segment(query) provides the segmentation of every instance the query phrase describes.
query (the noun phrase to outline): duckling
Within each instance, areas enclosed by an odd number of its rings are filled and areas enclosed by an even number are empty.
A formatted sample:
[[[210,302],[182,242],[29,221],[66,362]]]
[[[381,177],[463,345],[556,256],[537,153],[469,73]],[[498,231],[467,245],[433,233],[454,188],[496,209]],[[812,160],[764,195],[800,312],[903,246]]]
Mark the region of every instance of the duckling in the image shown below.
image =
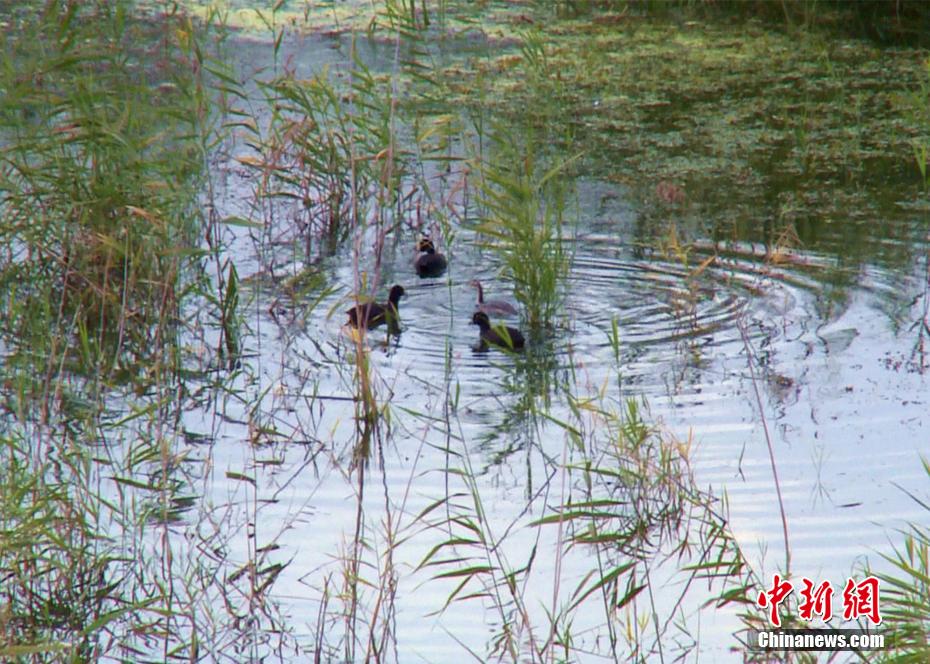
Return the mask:
[[[428,238],[422,238],[417,245],[417,250],[420,254],[415,261],[415,267],[417,274],[421,277],[433,277],[440,276],[445,270],[447,266],[447,259],[441,254],[436,252],[433,242]]]
[[[399,317],[398,307],[400,298],[406,294],[403,287],[395,284],[390,291],[387,303],[370,302],[354,306],[346,312],[349,317],[348,323],[353,327],[373,328],[387,322],[390,329],[396,330]]]
[[[478,293],[476,310],[488,314],[494,314],[506,316],[518,315],[518,311],[513,305],[506,301],[502,300],[484,300],[483,292],[483,288],[479,280],[474,279],[469,281],[469,285],[477,288]]]
[[[501,325],[491,326],[490,321],[486,313],[479,311],[472,316],[472,324],[480,326],[480,336],[482,344],[489,343],[506,349],[515,350],[523,349],[525,345],[525,341],[524,337],[520,331],[514,328]]]

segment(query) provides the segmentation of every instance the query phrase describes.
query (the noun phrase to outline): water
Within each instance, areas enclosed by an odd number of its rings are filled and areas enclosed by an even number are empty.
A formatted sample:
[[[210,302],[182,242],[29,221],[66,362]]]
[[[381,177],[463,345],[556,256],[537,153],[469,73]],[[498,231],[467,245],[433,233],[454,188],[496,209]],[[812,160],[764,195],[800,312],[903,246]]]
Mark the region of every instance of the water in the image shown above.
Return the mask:
[[[458,228],[454,245],[441,244],[451,263],[442,279],[418,279],[412,270],[414,236],[393,235],[385,251],[377,295],[382,301],[391,283],[402,283],[408,295],[400,304],[404,331],[395,339],[376,329],[368,337],[378,402],[390,405],[389,427],[376,437],[363,495],[350,459],[354,431],[353,343],[343,324],[356,278],[347,246],[318,266],[334,291],[309,310],[314,292],[290,300],[275,286],[256,288],[248,308],[244,367],[232,387],[241,397],[222,400],[214,412],[189,415],[188,429],[209,433],[216,443],[198,449],[213,470],[205,486],[207,501],[248,522],[234,555],[244,563],[250,550],[276,545],[272,560],[289,563],[273,587],[296,643],[313,649],[325,586],[334,604],[355,534],[358,505],[362,506],[366,546],[362,606],[378,605],[377,578],[396,574],[390,623],[400,660],[449,661],[462,657],[462,643],[482,653],[501,621],[480,597],[454,602],[441,612],[462,578],[433,579],[436,574],[482,562],[479,549],[460,544],[459,553],[476,559],[417,569],[448,538],[476,535],[459,524],[433,529],[431,517],[442,514],[475,515],[470,485],[448,469],[468,467],[474,474],[488,533],[502,540],[498,555],[516,569],[535,561],[521,595],[537,625],[545,625],[544,612],[562,607],[593,564],[590,548],[561,549],[555,527],[529,527],[571,489],[557,469],[575,457],[564,428],[527,415],[528,402],[545,403],[556,420],[571,416],[561,384],[581,398],[604,393],[618,405],[626,397],[646,400],[650,420],[689,446],[696,483],[729,500],[728,526],[761,579],[785,567],[784,538],[766,432],[775,458],[787,521],[792,573],[839,587],[864,559],[886,570],[879,557],[900,540],[893,530],[927,517],[910,495],[927,491],[919,456],[927,451],[926,382],[918,328],[927,287],[925,227],[918,215],[856,221],[867,239],[849,256],[840,251],[851,229],[840,220],[776,263],[767,259],[757,236],[725,245],[717,260],[697,270],[714,245],[703,237],[686,261],[636,242],[643,214],[622,187],[591,178],[578,182],[579,214],[562,324],[534,342],[545,351],[518,356],[474,350],[479,331],[469,322],[476,294],[467,281],[480,278],[489,297],[513,297],[500,265],[467,228]],[[734,609],[699,609],[711,591],[691,590],[683,605],[700,659],[740,661],[733,632],[742,627]],[[229,228],[228,246],[243,279],[259,279],[264,264],[242,230]],[[659,607],[673,607],[685,576],[669,561],[655,564],[651,586]],[[574,623],[579,646],[595,646],[590,628],[602,621],[595,601]],[[247,195],[247,183],[231,178],[231,200]],[[615,320],[620,332],[619,361],[609,338]],[[281,243],[279,277],[293,247]],[[274,298],[283,304],[279,316],[268,313]],[[227,472],[255,478],[255,488]],[[892,233],[868,231],[873,221]],[[670,626],[666,638],[685,637]]]

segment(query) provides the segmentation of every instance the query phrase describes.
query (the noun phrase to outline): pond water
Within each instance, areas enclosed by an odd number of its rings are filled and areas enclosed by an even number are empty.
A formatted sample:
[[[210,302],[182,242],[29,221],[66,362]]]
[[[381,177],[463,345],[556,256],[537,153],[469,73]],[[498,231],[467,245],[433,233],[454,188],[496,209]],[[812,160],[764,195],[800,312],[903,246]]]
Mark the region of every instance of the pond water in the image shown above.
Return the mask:
[[[244,229],[229,227],[227,248],[243,280],[256,285],[246,307],[243,363],[225,397],[206,412],[188,414],[185,427],[214,441],[196,450],[212,470],[203,488],[215,514],[249,523],[232,542],[236,559],[274,545],[270,560],[288,564],[275,583],[275,595],[295,642],[312,651],[326,601],[336,604],[360,518],[366,551],[362,579],[396,573],[391,620],[399,661],[458,661],[466,647],[483,654],[501,622],[482,597],[444,605],[461,578],[430,579],[448,568],[415,569],[441,543],[463,532],[430,527],[431,508],[469,513],[471,486],[449,468],[470,468],[490,532],[504,541],[496,552],[516,568],[534,559],[533,573],[523,590],[526,607],[541,625],[555,593],[561,606],[592,565],[593,552],[577,546],[560,558],[557,528],[529,526],[570,491],[557,467],[576,460],[565,428],[528,412],[527,403],[542,404],[555,421],[572,417],[563,384],[577,397],[645,400],[648,420],[689,445],[695,481],[715,495],[727,497],[729,527],[759,578],[785,568],[784,534],[767,438],[771,445],[784,502],[792,574],[841,586],[866,557],[878,567],[897,539],[894,530],[926,516],[912,497],[927,490],[920,458],[927,450],[927,389],[920,322],[926,320],[928,251],[926,214],[885,203],[855,217],[856,229],[886,228],[849,261],[840,249],[851,231],[843,218],[819,230],[816,240],[773,259],[754,235],[720,246],[715,260],[696,270],[716,247],[710,237],[698,237],[687,262],[642,241],[643,206],[628,189],[590,176],[576,182],[577,219],[569,245],[573,260],[565,289],[564,324],[545,333],[524,356],[473,350],[479,334],[470,321],[476,295],[468,280],[481,279],[489,297],[514,297],[499,261],[467,227],[457,227],[454,242],[440,242],[451,263],[447,274],[437,279],[418,279],[412,269],[414,233],[396,231],[386,242],[376,293],[380,301],[394,282],[405,286],[400,336],[374,331],[368,335],[377,400],[390,406],[389,426],[377,436],[362,495],[351,459],[356,434],[354,368],[356,347],[342,323],[358,280],[348,244],[313,266],[332,290],[314,305],[319,289],[291,298],[265,277],[272,262],[277,279],[303,271],[290,241],[258,246]],[[668,642],[698,642],[688,660],[743,661],[734,633],[742,627],[735,608],[700,608],[719,589],[690,591],[682,605],[689,629],[668,628]],[[681,572],[666,560],[653,566],[654,603],[671,609],[680,595]],[[224,215],[248,216],[252,183],[245,174],[229,169]],[[333,43],[313,41],[288,45],[303,63],[339,62]],[[572,629],[582,650],[603,648],[592,630],[600,614],[581,612]],[[376,589],[365,587],[363,604],[378,604]],[[615,322],[619,330],[619,356],[609,338]],[[251,43],[246,63],[266,46]],[[900,252],[911,254],[909,262],[885,258]],[[362,263],[371,268],[371,255],[362,249]],[[339,635],[346,625],[326,625]]]

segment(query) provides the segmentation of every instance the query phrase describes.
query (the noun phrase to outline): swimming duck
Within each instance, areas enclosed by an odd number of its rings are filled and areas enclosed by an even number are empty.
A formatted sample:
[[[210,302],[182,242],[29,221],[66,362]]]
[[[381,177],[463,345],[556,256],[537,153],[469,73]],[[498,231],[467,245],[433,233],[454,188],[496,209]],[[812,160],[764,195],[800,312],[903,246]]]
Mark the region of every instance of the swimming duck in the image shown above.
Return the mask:
[[[472,318],[472,324],[480,326],[480,336],[483,344],[488,343],[507,349],[514,350],[524,349],[525,341],[524,337],[520,331],[514,328],[501,325],[496,325],[492,327],[489,319],[486,313],[480,311],[475,313]]]
[[[417,250],[420,254],[415,261],[415,267],[417,274],[421,277],[435,277],[441,275],[445,270],[447,266],[447,259],[441,254],[436,252],[433,242],[428,238],[422,238],[417,245]]]
[[[478,289],[478,296],[476,310],[488,314],[494,314],[506,316],[518,315],[518,311],[513,305],[506,301],[500,300],[484,300],[482,284],[477,280],[471,280],[468,284]]]
[[[406,294],[403,287],[395,284],[390,291],[387,303],[370,302],[356,305],[346,312],[349,317],[349,324],[353,327],[363,327],[367,329],[373,328],[387,322],[390,329],[397,329],[397,323],[399,318],[398,307],[400,298]]]

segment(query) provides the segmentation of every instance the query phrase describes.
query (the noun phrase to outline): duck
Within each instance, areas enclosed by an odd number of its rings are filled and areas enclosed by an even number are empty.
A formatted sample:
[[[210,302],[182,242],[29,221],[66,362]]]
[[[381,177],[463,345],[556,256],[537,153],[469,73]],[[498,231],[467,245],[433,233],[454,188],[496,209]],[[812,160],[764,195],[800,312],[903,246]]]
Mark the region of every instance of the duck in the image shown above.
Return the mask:
[[[356,328],[362,327],[368,329],[376,327],[387,322],[390,329],[397,329],[397,324],[399,317],[398,307],[400,298],[405,295],[405,289],[400,285],[394,285],[389,292],[388,302],[384,303],[373,302],[358,304],[345,312],[349,317],[349,325]]]
[[[517,329],[500,325],[492,326],[489,319],[488,315],[481,311],[473,313],[472,324],[478,325],[480,329],[480,337],[483,345],[487,343],[507,349],[512,350],[519,350],[525,348],[525,340],[523,334]]]
[[[415,267],[417,274],[421,277],[433,277],[440,276],[445,270],[447,266],[447,260],[442,254],[436,252],[433,242],[428,238],[422,238],[418,243],[416,248],[420,253],[415,262]]]
[[[478,292],[476,307],[476,311],[483,312],[486,314],[495,314],[505,316],[513,316],[518,314],[517,310],[513,305],[506,301],[502,300],[484,300],[483,288],[481,284],[477,279],[469,280],[469,285],[476,288]]]

